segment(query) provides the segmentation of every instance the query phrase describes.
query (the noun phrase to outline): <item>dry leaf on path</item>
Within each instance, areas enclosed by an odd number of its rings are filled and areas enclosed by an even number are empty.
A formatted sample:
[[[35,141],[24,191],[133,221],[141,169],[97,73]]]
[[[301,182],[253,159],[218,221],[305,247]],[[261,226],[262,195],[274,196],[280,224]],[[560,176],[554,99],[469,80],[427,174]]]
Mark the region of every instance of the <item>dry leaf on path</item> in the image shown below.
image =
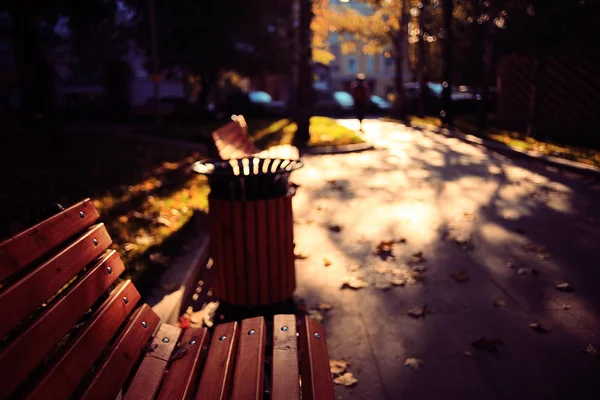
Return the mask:
[[[566,282],[558,281],[559,282],[555,282],[555,288],[560,291],[569,292],[574,290],[570,285],[570,284]]]
[[[506,302],[504,300],[500,299],[494,301],[494,307],[506,307]]]
[[[519,275],[523,275],[532,273],[533,269],[531,268],[518,268],[517,270],[517,274]]]
[[[355,264],[353,265],[347,266],[346,268],[348,272],[354,272],[359,270],[357,269],[361,268],[357,265]]]
[[[417,318],[424,317],[427,313],[427,307],[425,306],[421,307],[416,307],[409,310],[407,314],[413,318]]]
[[[348,276],[343,279],[341,288],[343,289],[348,288],[356,290],[367,287],[369,286],[368,282],[367,282],[361,278],[353,276]]]
[[[331,266],[332,264],[332,263],[328,258],[324,258],[323,261],[324,266],[327,267]]]
[[[408,265],[413,266],[420,264],[426,261],[425,256],[424,258],[423,253],[424,252],[420,251],[413,254],[412,254],[411,258],[407,261]]]
[[[424,277],[417,271],[401,269],[393,269],[392,271],[394,278],[406,281],[406,283],[413,284],[424,281]]]
[[[169,227],[172,225],[171,221],[165,217],[164,217],[160,216],[162,217],[158,217],[156,221],[157,223],[164,226]]]
[[[125,243],[123,247],[123,249],[127,252],[134,250],[138,248],[138,245],[131,243]]]
[[[376,246],[376,250],[375,254],[379,256],[382,260],[386,260],[388,258],[393,258],[395,257],[393,253],[393,246],[395,242],[392,240],[388,240],[390,241],[382,241]]]
[[[333,307],[332,305],[326,302],[322,302],[318,304],[316,308],[321,311],[324,312],[331,310]]]
[[[549,330],[543,327],[537,322],[532,322],[528,324],[528,326],[529,328],[537,332],[538,333],[548,333],[549,331]]]
[[[386,266],[379,266],[374,269],[375,272],[379,274],[385,274],[391,272],[392,270],[390,267]]]
[[[456,282],[460,283],[464,283],[468,281],[469,280],[469,276],[467,272],[463,270],[462,270],[452,273],[452,277]]]
[[[312,309],[308,311],[308,316],[318,322],[321,323],[323,322],[323,317],[322,313],[318,310]]]
[[[170,262],[170,258],[166,256],[161,253],[153,253],[149,255],[149,260],[154,263],[160,265],[167,267],[168,266]]]
[[[216,311],[219,306],[219,302],[208,302],[202,309],[198,311],[194,312],[191,306],[187,308],[186,312],[183,317],[188,319],[190,322],[190,327],[199,327],[206,326],[210,328],[214,324],[212,319]]]
[[[330,226],[328,227],[330,231],[338,233],[342,231],[342,227],[339,225],[335,225],[336,224],[332,225],[328,225]]]
[[[401,239],[396,239],[395,242],[400,244],[404,244],[408,241],[404,238],[399,238]]]
[[[406,284],[406,280],[401,278],[398,278],[394,277],[393,279],[392,277],[391,284],[394,286],[403,286]]]
[[[347,369],[349,365],[346,360],[343,359],[339,360],[335,360],[331,359],[329,360],[330,370],[333,375],[340,375],[344,373]]]
[[[407,358],[405,361],[404,366],[406,367],[410,367],[415,370],[420,368],[420,367],[424,366],[424,362],[422,359],[414,358]]]
[[[583,350],[584,354],[586,354],[594,358],[600,358],[600,352],[598,349],[598,348],[591,344],[587,344],[587,346]]]
[[[422,272],[426,271],[426,266],[422,265],[419,265],[412,267],[412,270],[418,272]]]
[[[570,305],[564,304],[563,303],[562,307],[564,310],[568,310],[572,307]]]
[[[294,253],[295,260],[296,259],[301,260],[306,259],[310,256],[308,254],[301,251],[298,251]]]
[[[494,352],[495,353],[499,351],[498,347],[504,343],[499,339],[489,339],[485,337],[482,337],[472,342],[472,346],[477,349],[485,350],[490,352]]]
[[[375,285],[376,288],[380,290],[386,290],[390,289],[392,285],[391,284],[390,282],[377,282]]]
[[[472,356],[472,352],[470,351],[464,351],[464,352],[463,354],[468,357]]]
[[[359,380],[355,378],[351,372],[346,372],[346,373],[333,379],[334,384],[342,385],[347,387],[355,385],[358,381]]]

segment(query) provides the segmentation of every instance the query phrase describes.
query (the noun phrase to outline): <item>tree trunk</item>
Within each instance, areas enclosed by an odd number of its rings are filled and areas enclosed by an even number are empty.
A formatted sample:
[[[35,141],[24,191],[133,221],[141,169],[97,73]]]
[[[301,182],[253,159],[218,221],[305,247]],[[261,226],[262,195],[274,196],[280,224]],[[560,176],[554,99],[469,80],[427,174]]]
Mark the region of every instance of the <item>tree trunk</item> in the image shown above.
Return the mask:
[[[408,9],[408,0],[402,0],[402,6],[401,15],[398,33],[393,41],[395,48],[395,59],[396,65],[394,79],[397,95],[394,103],[393,112],[394,116],[399,119],[405,121],[407,120],[406,108],[406,100],[403,82],[404,64],[404,46],[406,41],[409,18]]]
[[[442,124],[450,128],[452,127],[452,105],[451,94],[452,86],[451,84],[452,78],[452,19],[453,5],[452,0],[443,0],[442,4],[443,8],[444,44],[443,42],[444,76],[442,98],[442,109],[440,113]]]
[[[545,64],[544,43],[542,39],[542,31],[541,33],[543,19],[549,7],[544,4],[535,4],[536,15],[534,19],[534,49],[533,53],[534,59],[534,75],[531,87],[531,95],[528,120],[527,133],[530,136],[539,136],[540,130],[539,124],[541,103],[543,96],[545,68]]]
[[[418,55],[417,66],[417,73],[420,86],[420,91],[418,109],[418,116],[422,118],[425,116],[426,97],[427,92],[425,71],[426,57],[425,40],[424,42],[426,19],[426,12],[428,4],[428,0],[422,0],[419,18],[419,31],[420,29],[419,40],[417,46]]]
[[[312,69],[312,58],[311,31],[310,27],[313,16],[312,7],[312,0],[300,0],[299,17],[299,24],[298,51],[299,49],[297,86],[295,92],[297,99],[296,117],[297,129],[294,139],[294,145],[300,148],[306,147],[310,139],[309,127],[310,123],[310,118],[313,112],[314,96]]]

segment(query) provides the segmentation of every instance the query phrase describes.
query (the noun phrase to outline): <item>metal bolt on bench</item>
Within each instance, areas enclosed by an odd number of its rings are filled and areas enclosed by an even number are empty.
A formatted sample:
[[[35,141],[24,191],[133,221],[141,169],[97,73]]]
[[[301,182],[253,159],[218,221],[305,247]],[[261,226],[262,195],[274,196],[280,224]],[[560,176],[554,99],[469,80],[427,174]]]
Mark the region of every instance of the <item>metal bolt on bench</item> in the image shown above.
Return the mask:
[[[292,199],[294,191],[289,184],[290,174],[304,165],[300,160],[249,157],[240,159],[222,160],[207,160],[194,164],[193,170],[207,176],[211,191],[209,197],[212,255],[215,267],[215,294],[221,300],[231,304],[250,306],[266,305],[283,301],[291,297],[295,289]]]

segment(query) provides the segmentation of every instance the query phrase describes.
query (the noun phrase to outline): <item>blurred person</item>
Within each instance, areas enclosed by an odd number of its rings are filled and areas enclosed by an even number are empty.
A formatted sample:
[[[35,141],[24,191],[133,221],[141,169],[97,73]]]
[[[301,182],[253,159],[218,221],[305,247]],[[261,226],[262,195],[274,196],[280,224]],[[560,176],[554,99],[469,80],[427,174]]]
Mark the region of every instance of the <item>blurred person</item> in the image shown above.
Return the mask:
[[[360,130],[362,133],[362,122],[364,118],[370,96],[369,95],[369,89],[368,84],[365,79],[365,75],[363,73],[359,73],[354,81],[350,84],[350,90],[354,100],[355,112],[360,124]]]

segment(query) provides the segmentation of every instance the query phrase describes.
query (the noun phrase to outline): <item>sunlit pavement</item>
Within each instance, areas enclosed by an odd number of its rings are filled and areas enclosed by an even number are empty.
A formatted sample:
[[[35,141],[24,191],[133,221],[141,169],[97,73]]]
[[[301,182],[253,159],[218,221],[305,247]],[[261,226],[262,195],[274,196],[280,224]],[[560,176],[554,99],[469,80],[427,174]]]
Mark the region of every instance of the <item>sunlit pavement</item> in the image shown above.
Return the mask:
[[[590,343],[600,349],[600,184],[587,178],[559,172],[533,162],[512,159],[432,132],[415,130],[396,123],[368,120],[365,124],[365,138],[376,146],[376,150],[361,153],[305,157],[305,167],[294,173],[293,180],[301,185],[294,200],[296,246],[310,258],[297,261],[298,294],[310,308],[323,301],[333,305],[324,320],[331,359],[346,359],[359,382],[352,388],[336,386],[336,397],[343,399],[597,399],[600,395],[600,361],[582,351]],[[401,267],[418,250],[425,256],[425,282],[380,291],[374,284],[390,280],[390,275],[377,274],[376,267]],[[379,241],[406,238],[406,244],[394,244],[395,259],[383,261],[373,253]],[[344,277],[350,275],[365,277],[371,286],[357,291],[339,288]],[[472,347],[472,342],[482,336],[503,341],[497,354]],[[406,314],[410,308],[426,305],[430,314],[415,320]],[[424,365],[416,370],[404,366],[406,357],[422,358]],[[574,291],[565,293],[554,288],[557,281],[568,282]],[[551,332],[540,334],[527,326],[536,321]],[[469,281],[456,283],[453,272],[466,271]],[[341,120],[342,125],[358,128],[357,120]],[[327,228],[334,223],[343,227],[339,234]],[[506,307],[494,307],[495,300],[504,300]],[[353,265],[361,267],[355,273],[346,270]],[[325,268],[324,257],[333,264]]]

